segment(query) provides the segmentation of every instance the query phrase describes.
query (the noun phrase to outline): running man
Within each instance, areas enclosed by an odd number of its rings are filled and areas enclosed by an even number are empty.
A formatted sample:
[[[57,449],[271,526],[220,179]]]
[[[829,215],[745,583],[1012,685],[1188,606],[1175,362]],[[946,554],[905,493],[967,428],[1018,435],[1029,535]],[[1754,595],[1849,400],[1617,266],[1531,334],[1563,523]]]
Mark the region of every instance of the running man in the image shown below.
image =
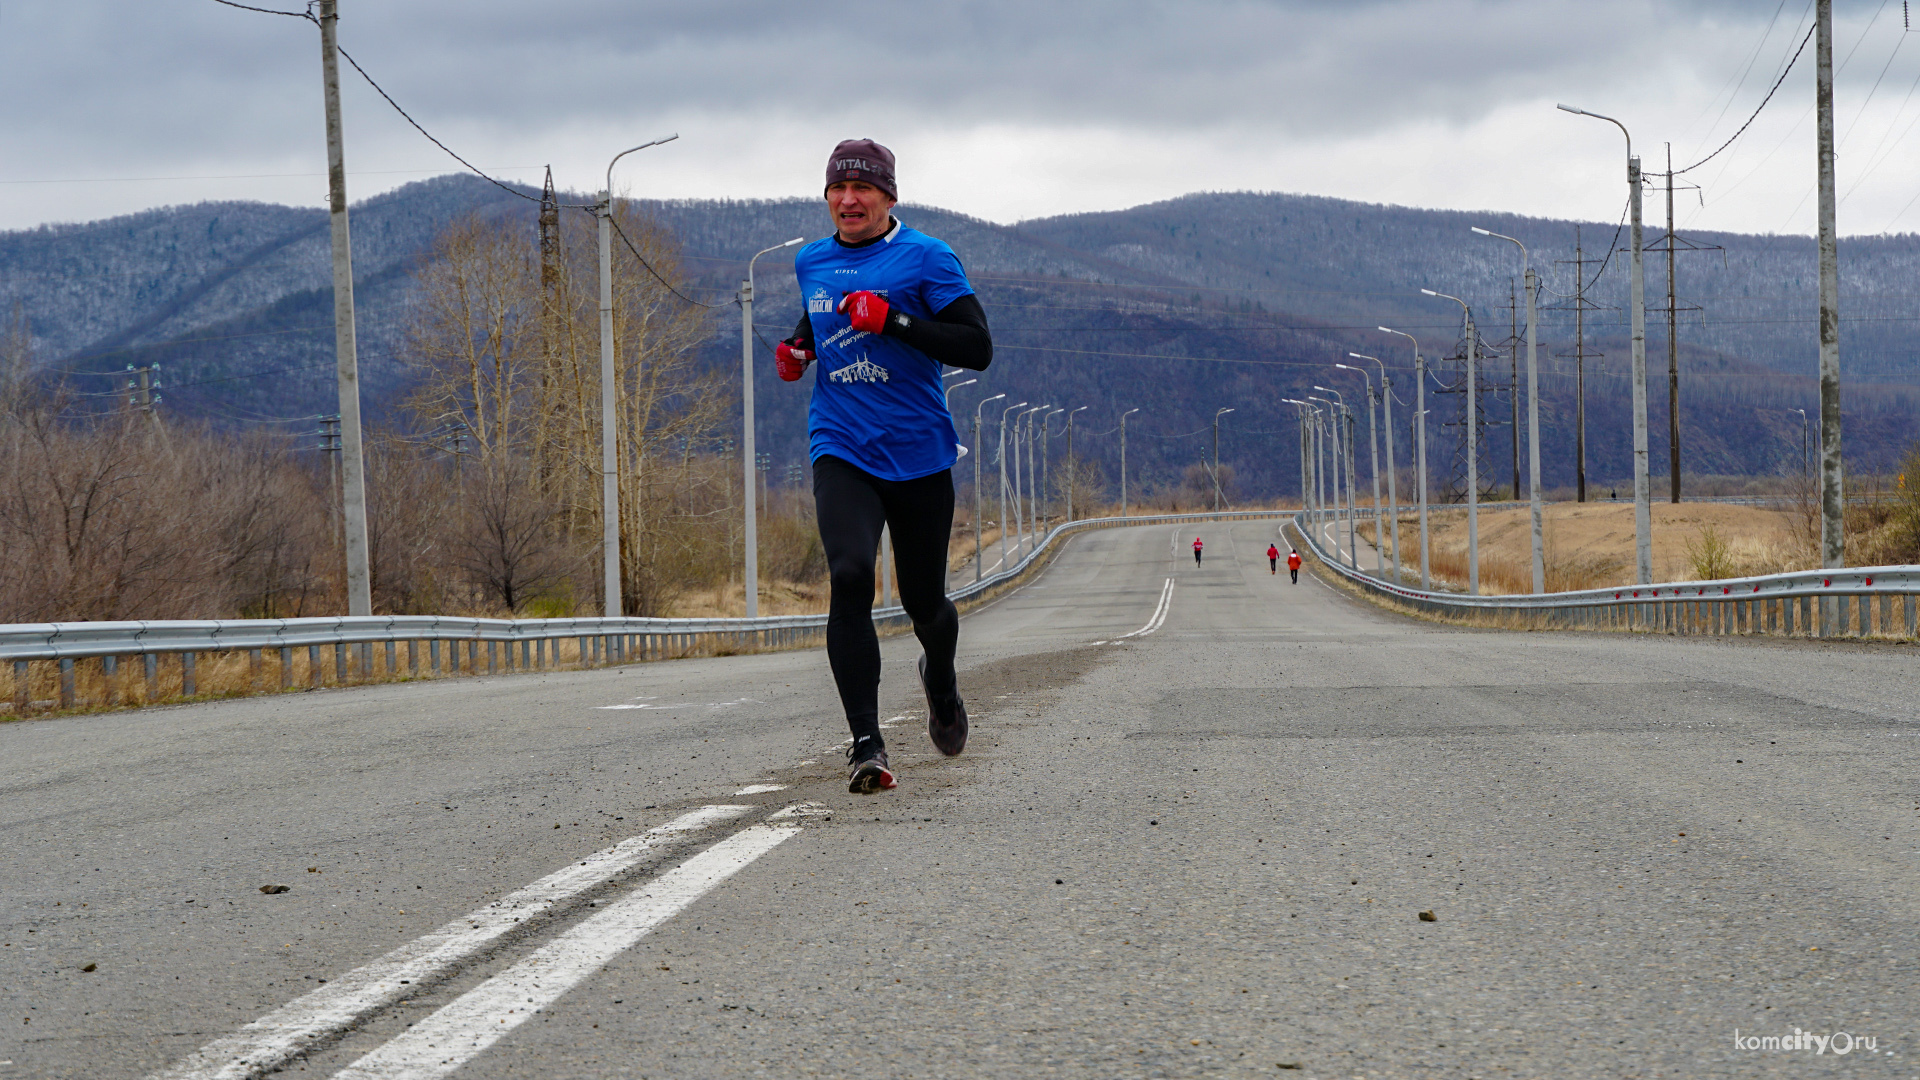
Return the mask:
[[[1203,544],[1201,538],[1196,536],[1192,546],[1197,568],[1201,563],[1202,558]]]
[[[985,314],[951,247],[905,226],[890,214],[897,201],[893,154],[884,146],[862,138],[839,143],[826,164],[825,202],[836,233],[800,249],[794,267],[806,309],[792,336],[776,348],[778,373],[784,381],[797,381],[817,355],[821,364],[810,402],[809,433],[818,524],[831,574],[827,654],[850,730],[850,792],[868,794],[896,787],[877,720],[881,654],[871,618],[876,554],[884,525],[890,529],[901,601],[924,651],[917,668],[928,708],[928,735],[942,755],[959,755],[966,743],[969,724],[953,666],[960,623],[944,590],[954,494],[951,470],[959,448],[940,382],[942,363],[983,372],[991,362],[992,346]]]
[[[1291,549],[1286,560],[1290,571],[1291,583],[1297,585],[1299,569],[1302,561],[1297,549]]]
[[[1275,545],[1271,544],[1267,553],[1270,564],[1270,574],[1277,575],[1277,568],[1279,553]]]

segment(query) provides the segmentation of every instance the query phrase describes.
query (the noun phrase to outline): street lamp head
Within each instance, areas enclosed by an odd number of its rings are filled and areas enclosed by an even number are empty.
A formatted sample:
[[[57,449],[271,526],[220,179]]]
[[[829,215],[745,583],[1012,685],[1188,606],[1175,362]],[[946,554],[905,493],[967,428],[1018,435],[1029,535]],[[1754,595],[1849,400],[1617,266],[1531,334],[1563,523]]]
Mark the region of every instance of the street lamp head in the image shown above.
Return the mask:
[[[1378,358],[1350,351],[1347,355],[1352,358],[1360,359],[1369,361],[1378,362]],[[1386,328],[1379,328],[1383,330]]]
[[[1426,288],[1421,288],[1421,293],[1429,296],[1433,296],[1437,297],[1441,295],[1437,291]]]
[[[1591,115],[1586,112],[1588,111],[1562,103],[1555,105],[1557,109],[1573,114],[1580,115]]]
[[[1492,236],[1491,231],[1480,227],[1471,227],[1471,231],[1477,234],[1485,236]]]

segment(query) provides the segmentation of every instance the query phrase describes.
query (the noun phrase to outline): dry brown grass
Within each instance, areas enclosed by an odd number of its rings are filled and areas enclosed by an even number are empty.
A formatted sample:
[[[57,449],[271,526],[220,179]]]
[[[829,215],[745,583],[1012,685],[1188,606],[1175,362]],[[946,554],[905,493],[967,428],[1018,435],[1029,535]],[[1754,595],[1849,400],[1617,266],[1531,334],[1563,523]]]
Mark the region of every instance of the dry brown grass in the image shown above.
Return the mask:
[[[1653,504],[1654,581],[1697,580],[1694,555],[1709,528],[1724,541],[1730,576],[1748,576],[1814,566],[1814,555],[1800,538],[1793,512],[1784,509],[1712,503]],[[1543,516],[1543,552],[1549,592],[1628,585],[1633,581],[1634,522],[1631,502],[1548,505]],[[1514,594],[1532,591],[1530,516],[1525,507],[1509,505],[1481,510],[1479,536],[1482,593]],[[1430,512],[1431,570],[1437,584],[1463,589],[1467,580],[1466,510],[1460,506]],[[1401,520],[1401,535],[1408,565],[1418,572],[1418,518],[1410,514]],[[1360,531],[1370,539],[1372,530],[1368,522]]]

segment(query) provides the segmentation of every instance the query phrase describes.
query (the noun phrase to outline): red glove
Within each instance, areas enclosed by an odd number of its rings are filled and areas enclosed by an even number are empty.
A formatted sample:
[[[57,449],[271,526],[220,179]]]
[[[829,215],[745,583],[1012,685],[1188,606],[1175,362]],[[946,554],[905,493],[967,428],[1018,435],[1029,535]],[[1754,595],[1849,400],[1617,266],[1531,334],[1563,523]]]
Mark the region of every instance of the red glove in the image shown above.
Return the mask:
[[[887,301],[871,291],[863,290],[845,294],[836,311],[849,316],[853,329],[877,335],[883,332],[889,309]]]
[[[806,368],[814,359],[811,341],[800,338],[792,338],[781,341],[776,348],[776,369],[781,380],[791,382],[801,378]]]

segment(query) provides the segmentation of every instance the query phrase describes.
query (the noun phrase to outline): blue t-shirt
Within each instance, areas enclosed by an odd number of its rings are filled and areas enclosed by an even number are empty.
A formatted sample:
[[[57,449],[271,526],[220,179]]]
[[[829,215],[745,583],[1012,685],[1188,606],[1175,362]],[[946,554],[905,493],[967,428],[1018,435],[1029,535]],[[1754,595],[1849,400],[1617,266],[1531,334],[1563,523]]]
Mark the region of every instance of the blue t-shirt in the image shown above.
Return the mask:
[[[887,481],[916,479],[950,468],[957,458],[955,431],[941,385],[941,365],[900,340],[854,331],[847,316],[835,312],[845,294],[866,289],[885,299],[890,306],[915,318],[928,318],[959,298],[974,293],[956,256],[948,245],[897,222],[880,242],[849,249],[830,236],[803,247],[795,259],[796,274],[813,332],[817,362],[809,419],[810,458],[831,454]]]

